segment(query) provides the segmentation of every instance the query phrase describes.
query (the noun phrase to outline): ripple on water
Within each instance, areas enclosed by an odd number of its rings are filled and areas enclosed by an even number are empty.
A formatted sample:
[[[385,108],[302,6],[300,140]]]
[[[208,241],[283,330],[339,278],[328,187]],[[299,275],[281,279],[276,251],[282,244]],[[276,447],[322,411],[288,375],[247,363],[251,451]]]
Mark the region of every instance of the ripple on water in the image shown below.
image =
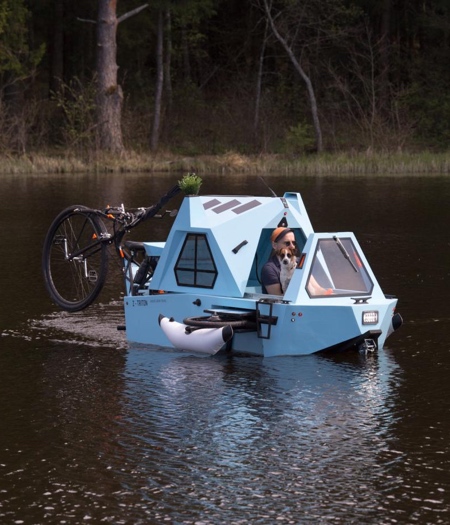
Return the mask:
[[[435,446],[445,433],[438,425],[428,425],[425,440],[417,445],[414,436],[402,435],[402,425],[415,414],[409,402],[398,398],[398,390],[403,387],[403,372],[389,350],[373,356],[308,357],[267,359],[239,357],[200,357],[152,348],[128,347],[116,326],[123,323],[121,304],[101,305],[75,315],[53,314],[30,323],[24,333],[34,341],[45,333],[51,343],[11,378],[11,384],[26,385],[16,391],[20,397],[26,394],[29,403],[2,408],[3,420],[14,421],[14,429],[0,440],[1,472],[6,483],[1,485],[0,517],[18,522],[56,522],[163,523],[351,523],[448,522],[448,483],[444,466],[437,456],[448,457],[447,441]]]

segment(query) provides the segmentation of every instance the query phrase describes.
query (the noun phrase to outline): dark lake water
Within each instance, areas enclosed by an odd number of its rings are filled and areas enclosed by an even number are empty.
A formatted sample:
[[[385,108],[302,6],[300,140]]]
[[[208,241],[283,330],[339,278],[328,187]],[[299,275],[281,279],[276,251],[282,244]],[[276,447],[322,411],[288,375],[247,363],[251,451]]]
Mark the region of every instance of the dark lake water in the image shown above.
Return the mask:
[[[329,178],[265,177],[277,194],[300,190],[316,231],[354,231],[385,292],[397,295],[405,326],[388,340],[388,347],[373,355],[312,356],[291,358],[198,357],[174,352],[128,347],[117,325],[123,323],[118,267],[113,270],[110,282],[94,306],[78,314],[64,314],[52,305],[45,292],[40,271],[41,247],[47,229],[54,216],[68,204],[143,206],[153,202],[180,177],[139,175],[0,176],[2,249],[0,259],[0,524],[223,524],[334,524],[450,524],[450,314],[450,242],[447,228],[450,223],[450,181],[446,178]],[[201,193],[269,194],[254,176],[205,176]],[[142,240],[164,240],[171,219],[144,224],[135,236]]]

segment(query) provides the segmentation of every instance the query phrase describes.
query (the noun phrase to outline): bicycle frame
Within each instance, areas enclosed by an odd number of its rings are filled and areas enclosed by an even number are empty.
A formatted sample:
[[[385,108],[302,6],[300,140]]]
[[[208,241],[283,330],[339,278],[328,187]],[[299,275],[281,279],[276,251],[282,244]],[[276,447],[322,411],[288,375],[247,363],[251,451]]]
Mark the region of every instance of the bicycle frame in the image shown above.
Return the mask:
[[[162,218],[165,214],[157,215],[161,208],[181,190],[177,184],[155,204],[148,208],[125,209],[123,205],[119,207],[107,207],[104,211],[83,206],[71,206],[62,211],[52,222],[44,242],[42,265],[46,287],[53,301],[67,311],[78,311],[90,305],[100,292],[106,279],[108,258],[108,246],[113,245],[122,262],[126,293],[134,295],[141,289],[150,278],[154,268],[154,262],[146,256],[143,244],[130,241],[122,242],[125,235],[142,222],[153,217]],[[137,254],[143,253],[143,259],[139,262]],[[111,224],[112,228],[107,229],[105,224]]]

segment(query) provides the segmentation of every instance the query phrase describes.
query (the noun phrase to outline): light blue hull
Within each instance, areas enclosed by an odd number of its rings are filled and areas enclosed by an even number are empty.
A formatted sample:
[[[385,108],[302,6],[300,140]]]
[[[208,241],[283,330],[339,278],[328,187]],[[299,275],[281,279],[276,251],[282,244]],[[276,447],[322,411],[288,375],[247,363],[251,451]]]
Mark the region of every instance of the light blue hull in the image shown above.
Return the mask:
[[[337,350],[356,349],[362,345],[365,339],[376,339],[378,348],[382,347],[391,328],[393,315],[397,301],[392,299],[383,299],[377,303],[380,322],[375,325],[364,326],[361,321],[363,311],[367,310],[367,304],[354,305],[353,301],[340,305],[297,305],[279,302],[272,304],[271,317],[277,321],[274,326],[263,322],[258,330],[235,332],[227,351],[251,354],[260,356],[305,355],[325,350]],[[155,345],[163,347],[174,347],[159,326],[158,319],[160,314],[172,317],[179,322],[183,322],[184,318],[205,316],[204,310],[219,310],[230,309],[256,311],[256,301],[247,299],[230,300],[226,297],[214,297],[186,294],[167,293],[142,297],[125,297],[125,308],[127,338],[130,342]],[[269,315],[269,305],[258,306]],[[199,299],[201,304],[197,306],[192,304]]]

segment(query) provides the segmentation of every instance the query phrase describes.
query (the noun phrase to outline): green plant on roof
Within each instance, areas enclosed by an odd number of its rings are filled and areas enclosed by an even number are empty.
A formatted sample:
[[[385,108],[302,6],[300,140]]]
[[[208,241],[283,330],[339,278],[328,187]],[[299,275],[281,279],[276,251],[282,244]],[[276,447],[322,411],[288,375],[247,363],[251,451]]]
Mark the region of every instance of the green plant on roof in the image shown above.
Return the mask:
[[[181,190],[187,195],[198,195],[200,187],[202,183],[202,179],[194,173],[188,173],[186,176],[185,174],[179,182],[178,180],[178,184]]]

